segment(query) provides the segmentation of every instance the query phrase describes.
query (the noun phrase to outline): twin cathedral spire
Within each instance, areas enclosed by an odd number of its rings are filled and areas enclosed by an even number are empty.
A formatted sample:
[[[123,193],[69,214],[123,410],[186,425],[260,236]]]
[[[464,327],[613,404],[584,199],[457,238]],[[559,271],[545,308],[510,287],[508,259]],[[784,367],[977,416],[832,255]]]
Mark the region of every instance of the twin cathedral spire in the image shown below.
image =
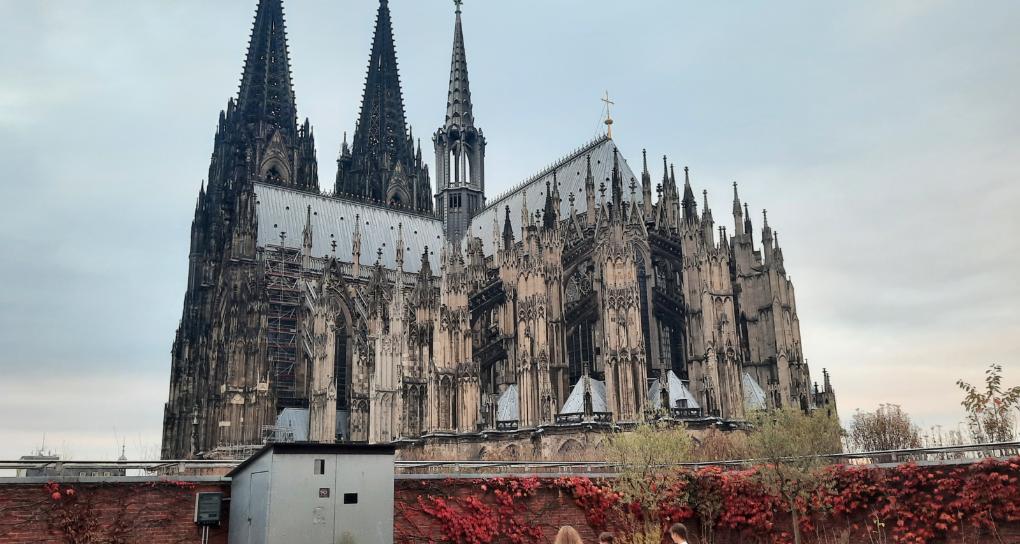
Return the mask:
[[[412,133],[407,127],[390,12],[387,0],[381,0],[378,10],[360,114],[354,134],[353,143],[349,148],[345,139],[339,156],[335,190],[340,197],[378,203],[420,213],[431,213],[433,209],[428,169],[423,161],[420,146],[416,149]]]
[[[229,203],[236,192],[253,180],[308,191],[318,191],[318,178],[312,129],[307,119],[299,127],[290,68],[282,0],[259,0],[237,98],[229,101],[226,110],[221,112],[209,176],[209,193],[213,199]]]
[[[456,19],[445,122],[433,136],[437,171],[437,195],[432,192],[429,170],[423,159],[420,141],[416,141],[407,124],[398,66],[391,14],[387,0],[380,0],[360,112],[350,144],[345,134],[339,155],[334,190],[337,197],[388,206],[410,212],[442,217],[449,239],[462,237],[472,216],[484,206],[484,165],[485,137],[474,124],[461,16],[461,1],[456,2]],[[247,135],[232,162],[250,162],[240,175],[251,180],[318,193],[319,188],[312,130],[308,121],[298,127],[284,21],[282,0],[259,0],[237,103],[231,102],[224,115],[232,121],[231,133]]]

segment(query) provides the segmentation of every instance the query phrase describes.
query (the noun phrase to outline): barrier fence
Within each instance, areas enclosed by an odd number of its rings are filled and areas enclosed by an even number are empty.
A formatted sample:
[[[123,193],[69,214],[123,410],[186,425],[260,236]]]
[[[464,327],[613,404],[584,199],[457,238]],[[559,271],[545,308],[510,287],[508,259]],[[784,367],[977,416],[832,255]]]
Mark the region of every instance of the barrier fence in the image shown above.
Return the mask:
[[[185,475],[221,476],[244,460],[197,460],[112,461],[78,460],[0,460],[0,471],[17,471],[23,474],[32,473],[38,477],[62,477],[71,472],[81,478],[87,478],[83,473],[101,476],[106,472],[123,471],[127,477],[141,477]],[[622,464],[603,461],[573,461],[427,460],[405,461],[397,460],[394,466],[398,479],[401,475],[449,477],[493,476],[500,474],[561,474],[609,475],[617,472]],[[1020,441],[1007,442],[832,454],[819,457],[834,463],[865,465],[888,465],[908,462],[939,465],[968,463],[988,458],[1002,458],[1020,455]],[[762,462],[754,459],[677,463],[678,467],[694,468],[714,466],[739,468]]]

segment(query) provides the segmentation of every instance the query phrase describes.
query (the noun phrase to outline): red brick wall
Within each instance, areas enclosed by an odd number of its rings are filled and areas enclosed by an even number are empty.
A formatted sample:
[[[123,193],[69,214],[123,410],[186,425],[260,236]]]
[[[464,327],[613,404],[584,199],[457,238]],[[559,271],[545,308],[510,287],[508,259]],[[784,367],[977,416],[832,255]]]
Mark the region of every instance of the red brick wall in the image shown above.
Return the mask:
[[[229,494],[229,484],[145,483],[125,483],[60,484],[61,500],[54,500],[44,484],[3,484],[0,488],[0,544],[107,542],[161,544],[200,543],[201,529],[193,523],[195,493],[202,491],[219,491]],[[210,543],[227,544],[227,526],[210,529]]]
[[[55,501],[43,484],[0,484],[0,544],[86,542],[111,542],[163,544],[200,542],[200,529],[192,522],[195,493],[201,491],[219,491],[229,494],[229,483],[122,483],[61,485],[61,500]],[[443,542],[440,525],[436,518],[423,512],[419,502],[419,496],[467,497],[479,493],[479,483],[470,481],[401,479],[395,482],[395,538],[397,543]],[[571,525],[579,530],[585,542],[596,542],[596,532],[589,524],[585,514],[572,497],[553,486],[542,485],[528,500],[520,501],[521,509],[517,514],[523,523],[540,528],[544,541],[550,541],[560,525]],[[1020,543],[1020,523],[999,526],[999,536],[967,534],[965,542]],[[210,543],[221,544],[227,543],[227,523],[212,529]],[[717,534],[716,543],[723,544],[742,542],[739,535]],[[694,535],[698,534],[696,523],[688,525]],[[820,540],[808,535],[812,543]],[[75,489],[69,497],[68,488]]]
[[[454,506],[455,502],[466,497],[482,495],[480,480],[396,480],[394,534],[396,544],[411,544],[444,542],[441,525],[435,516],[423,512],[422,506],[436,504],[428,499],[421,503],[418,498],[438,497],[463,513],[463,502]],[[525,500],[521,510],[515,514],[524,524],[533,525],[542,531],[542,541],[551,542],[561,525],[569,525],[577,529],[585,543],[596,543],[599,530],[590,525],[585,512],[568,492],[544,483]],[[944,540],[939,542],[965,542],[975,544],[1020,544],[1020,521],[1000,524],[996,529],[998,535],[966,525],[953,541]],[[811,544],[841,544],[869,541],[860,529],[851,534],[848,526],[819,526],[816,531],[804,535],[805,541]],[[761,539],[748,540],[748,535],[718,527],[713,536],[715,544],[742,544],[746,542],[770,542],[770,538],[763,535]],[[702,543],[700,528],[695,518],[686,522],[693,544]],[[775,527],[784,529],[791,523],[787,514],[776,514]],[[893,542],[887,535],[880,539],[873,534],[870,542]],[[608,526],[607,530],[623,533],[623,527]],[[511,540],[501,539],[496,542],[508,542]],[[488,496],[493,491],[490,484]]]
[[[396,543],[433,542],[443,542],[439,523],[435,518],[423,514],[418,504],[418,497],[436,493],[437,486],[453,497],[465,497],[478,492],[477,485],[454,481],[418,480],[397,480],[395,489],[394,538]],[[587,523],[584,510],[578,507],[571,496],[543,487],[528,500],[520,517],[524,522],[538,526],[550,543],[557,531],[562,525],[570,525],[577,529],[586,543],[597,543],[597,534]]]

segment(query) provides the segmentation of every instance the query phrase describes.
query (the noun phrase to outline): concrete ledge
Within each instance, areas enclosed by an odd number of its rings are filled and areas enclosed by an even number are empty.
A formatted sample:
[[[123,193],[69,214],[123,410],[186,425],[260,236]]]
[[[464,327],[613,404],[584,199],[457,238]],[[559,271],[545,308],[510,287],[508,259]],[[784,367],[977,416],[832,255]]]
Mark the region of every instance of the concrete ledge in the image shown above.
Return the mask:
[[[149,483],[158,483],[163,482],[167,483],[180,482],[200,484],[229,483],[232,479],[222,476],[182,476],[176,477],[154,476],[117,476],[99,477],[93,476],[83,477],[65,476],[67,477],[55,476],[51,477],[0,477],[0,486],[11,485],[39,485],[51,482],[62,483],[97,484],[111,483],[116,484]]]

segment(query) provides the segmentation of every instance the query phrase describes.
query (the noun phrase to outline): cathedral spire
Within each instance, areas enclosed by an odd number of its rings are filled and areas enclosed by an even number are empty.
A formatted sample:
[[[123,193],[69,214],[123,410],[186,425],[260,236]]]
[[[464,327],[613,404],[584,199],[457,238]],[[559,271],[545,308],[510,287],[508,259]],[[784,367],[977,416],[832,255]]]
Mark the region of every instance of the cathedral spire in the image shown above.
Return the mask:
[[[611,186],[614,211],[618,213],[622,213],[623,194],[623,183],[620,169],[618,148],[614,146],[613,155],[613,167],[611,176]]]
[[[746,234],[751,235],[753,232],[751,217],[749,210],[748,204],[746,202],[743,204],[744,208],[744,230]]]
[[[670,195],[670,189],[671,183],[670,172],[671,170],[668,164],[668,160],[666,155],[663,155],[663,179],[662,181],[663,193],[666,197]],[[675,188],[675,185],[672,186]]]
[[[684,195],[681,203],[682,205],[684,215],[684,219],[692,223],[697,221],[697,206],[692,187],[690,183],[689,168],[685,165],[684,170],[685,181],[684,186]]]
[[[558,183],[556,169],[553,172],[553,180],[551,186],[549,181],[546,181],[546,199],[543,214],[543,224],[544,228],[549,229],[556,228],[559,205],[555,187]]]
[[[421,256],[421,261],[419,274],[419,278],[429,279],[432,275],[432,272],[429,257],[429,249],[426,245],[423,252]]]
[[[349,156],[342,152],[338,164],[336,192],[360,200],[383,203],[390,206],[428,213],[432,211],[432,194],[427,168],[417,163],[413,142],[407,126],[396,53],[390,9],[387,0],[380,0],[359,118],[356,127]]]
[[[503,250],[508,251],[513,247],[514,241],[514,236],[512,224],[510,216],[510,206],[505,206],[505,218],[503,228]]]
[[[225,112],[221,112],[217,130],[213,161],[219,164],[220,175],[210,177],[210,191],[218,195],[230,188],[245,188],[253,181],[298,188],[305,191],[318,192],[318,179],[311,125],[307,120],[299,128],[290,68],[282,0],[259,0],[252,29],[237,98],[229,101]]]
[[[464,236],[471,219],[485,206],[485,169],[484,165],[486,141],[482,130],[475,126],[467,66],[461,7],[461,2],[457,0],[456,5],[454,34],[445,121],[433,136],[436,158],[437,185],[436,208],[444,220],[444,229],[448,238],[455,240]]]
[[[526,188],[522,191],[521,205],[522,223],[521,227],[522,229],[522,239],[526,239],[527,237],[526,233],[528,228],[532,223],[532,217],[527,206],[527,191]]]
[[[461,11],[461,1],[455,0],[456,8],[456,17],[447,107],[446,120],[447,125],[457,125],[462,127],[473,126],[473,116],[462,24]]]
[[[259,0],[235,110],[242,115],[245,123],[252,124],[263,122],[282,130],[288,137],[295,138],[297,131],[296,107],[291,78],[282,0]]]
[[[666,155],[663,156],[663,172],[662,189],[656,216],[656,227],[662,229],[674,229],[678,227],[680,205],[673,166],[668,163],[668,159]]]
[[[770,254],[772,253],[773,241],[772,230],[768,223],[767,210],[763,209],[763,216],[762,239],[761,241],[763,254],[765,255],[767,265],[770,260]]]
[[[398,232],[396,241],[395,256],[396,262],[398,266],[398,270],[402,272],[404,268],[404,257],[405,247],[403,235],[402,221],[398,225]]]
[[[734,220],[735,236],[741,236],[743,233],[743,211],[739,197],[738,192],[737,182],[733,182],[733,193],[734,197],[733,206],[733,216]]]
[[[653,211],[651,174],[648,168],[647,150],[642,150],[643,158],[642,185],[642,199],[643,213],[646,218],[650,218]]]
[[[408,134],[393,33],[391,16],[387,0],[380,0],[365,86],[359,122],[354,138],[354,152],[366,152],[381,159],[383,155],[388,155],[392,161],[405,154]]]
[[[710,245],[714,245],[714,239],[713,237],[715,233],[714,224],[714,220],[708,201],[708,192],[707,189],[703,191],[703,208],[701,220],[704,239]]]
[[[596,219],[595,188],[594,178],[592,170],[591,159],[590,153],[586,158],[586,163],[585,186],[584,190],[586,199],[586,221],[588,225],[594,225]]]
[[[352,239],[352,251],[353,271],[354,277],[359,277],[360,272],[361,248],[360,214],[356,214],[355,220],[354,231]]]
[[[303,240],[302,246],[306,253],[310,253],[313,243],[313,233],[311,220],[312,216],[311,206],[309,204],[306,211],[306,221],[302,232]]]

